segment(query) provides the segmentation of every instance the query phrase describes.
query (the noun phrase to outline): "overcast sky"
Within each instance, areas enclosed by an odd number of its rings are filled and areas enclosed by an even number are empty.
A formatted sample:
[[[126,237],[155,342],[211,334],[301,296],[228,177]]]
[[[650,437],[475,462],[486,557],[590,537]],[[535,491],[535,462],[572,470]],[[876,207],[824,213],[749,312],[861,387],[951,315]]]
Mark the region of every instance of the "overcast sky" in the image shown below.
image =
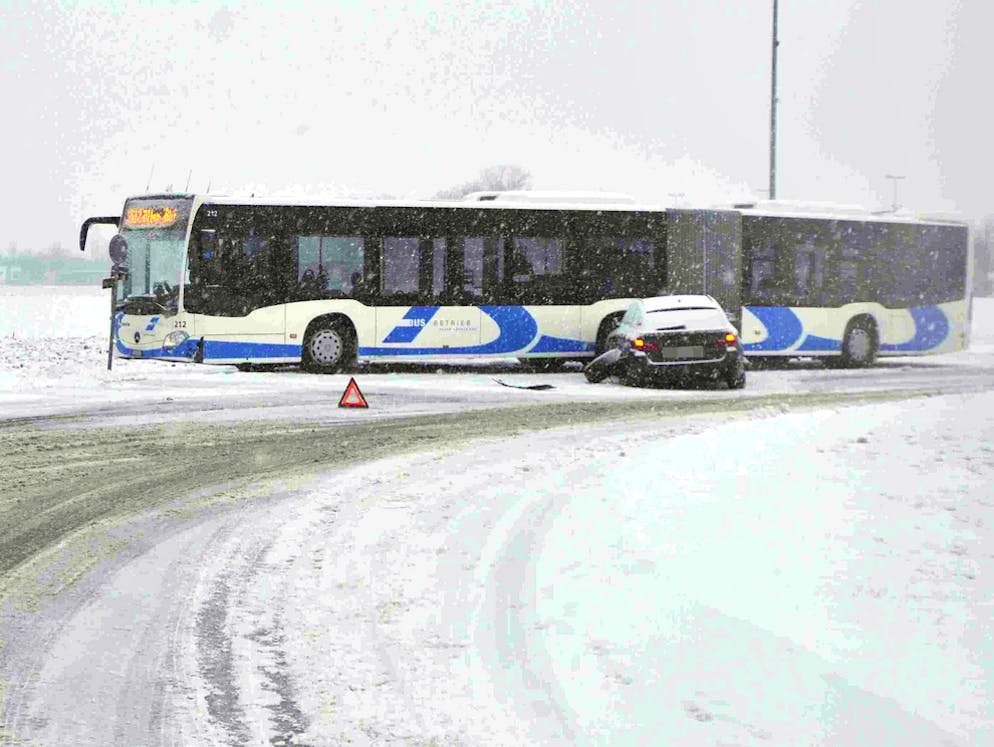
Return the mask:
[[[532,173],[535,188],[625,191],[649,202],[699,204],[762,196],[768,182],[771,0],[765,0],[421,1],[332,0],[313,4],[255,3],[16,3],[0,0],[4,166],[0,189],[0,242],[25,249],[74,244],[80,221],[89,215],[119,214],[125,196],[167,187],[190,191],[334,194],[428,197],[496,163],[516,163]],[[993,4],[985,0],[780,0],[779,197],[889,207],[893,188],[885,174],[903,175],[898,200],[911,208],[977,215],[994,211],[989,179],[994,167],[990,143]]]

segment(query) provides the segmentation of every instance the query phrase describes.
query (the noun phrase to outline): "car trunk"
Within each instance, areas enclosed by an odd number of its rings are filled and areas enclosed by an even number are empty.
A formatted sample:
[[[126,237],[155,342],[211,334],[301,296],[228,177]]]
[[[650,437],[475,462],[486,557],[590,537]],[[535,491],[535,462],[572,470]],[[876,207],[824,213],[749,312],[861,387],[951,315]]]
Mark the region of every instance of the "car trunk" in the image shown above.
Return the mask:
[[[658,363],[670,363],[696,361],[711,361],[724,359],[726,351],[725,336],[726,330],[718,331],[689,331],[655,332],[643,335],[646,354],[651,362]]]

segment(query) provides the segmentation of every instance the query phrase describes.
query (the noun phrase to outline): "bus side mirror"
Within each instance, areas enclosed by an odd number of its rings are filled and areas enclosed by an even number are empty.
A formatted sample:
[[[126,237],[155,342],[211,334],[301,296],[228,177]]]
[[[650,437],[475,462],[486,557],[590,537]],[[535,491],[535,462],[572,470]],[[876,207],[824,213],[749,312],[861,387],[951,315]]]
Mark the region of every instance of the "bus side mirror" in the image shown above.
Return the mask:
[[[111,216],[112,217],[92,217],[85,220],[81,226],[79,238],[79,246],[81,251],[85,251],[90,227],[96,224],[119,226],[119,218]]]

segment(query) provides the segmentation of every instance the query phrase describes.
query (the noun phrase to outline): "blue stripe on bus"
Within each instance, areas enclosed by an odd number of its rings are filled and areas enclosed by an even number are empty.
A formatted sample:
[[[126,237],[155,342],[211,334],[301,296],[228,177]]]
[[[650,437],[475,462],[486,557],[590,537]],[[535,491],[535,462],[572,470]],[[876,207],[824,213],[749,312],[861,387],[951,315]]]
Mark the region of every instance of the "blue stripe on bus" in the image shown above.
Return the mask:
[[[291,358],[301,358],[302,345],[235,341],[204,340],[204,360],[213,359]],[[126,347],[119,338],[115,344],[119,352],[127,356],[139,354],[141,358],[192,358],[196,355],[198,339],[189,338],[178,346],[170,348],[137,349]]]
[[[411,343],[427,325],[440,308],[436,306],[412,306],[402,318],[408,324],[397,324],[382,342],[387,343]]]
[[[791,309],[784,307],[756,307],[746,306],[747,310],[760,320],[767,332],[767,338],[760,342],[743,344],[744,352],[759,351],[779,351],[788,349],[799,340],[803,332],[803,327],[801,321]]]
[[[593,343],[588,343],[582,340],[578,340],[542,335],[536,345],[527,352],[532,353],[561,352],[591,352],[595,351],[596,347]]]
[[[226,359],[233,358],[300,358],[302,353],[302,346],[297,344],[259,343],[253,342],[204,340],[204,358]]]
[[[384,356],[451,355],[498,354],[522,351],[533,341],[539,329],[535,318],[522,306],[482,306],[479,308],[497,323],[499,334],[495,340],[485,344],[455,347],[423,347],[419,348],[401,347],[360,347],[358,353],[361,357]]]
[[[141,357],[150,359],[167,357],[170,358],[193,358],[196,353],[197,343],[195,339],[188,339],[183,343],[176,347],[167,349],[162,347],[157,348],[143,349],[130,348],[124,345],[119,337],[116,341],[116,348],[123,355],[135,357],[137,353]]]
[[[949,334],[950,326],[945,313],[939,308],[935,306],[927,306],[925,307],[916,307],[909,310],[915,325],[915,334],[911,339],[905,342],[896,344],[886,343],[879,346],[879,351],[925,351],[933,349],[945,341]]]
[[[815,335],[808,335],[802,344],[797,350],[813,352],[818,351],[841,351],[841,341],[835,339],[822,337]]]
[[[950,329],[950,324],[944,312],[935,305],[908,309],[915,324],[915,333],[911,339],[901,343],[881,343],[878,348],[882,352],[924,352],[939,346],[947,339]],[[781,351],[789,349],[803,335],[803,327],[798,317],[791,309],[783,307],[746,307],[766,327],[768,338],[759,343],[748,343],[743,345],[744,351]],[[842,341],[808,334],[796,351],[801,352],[841,351]]]

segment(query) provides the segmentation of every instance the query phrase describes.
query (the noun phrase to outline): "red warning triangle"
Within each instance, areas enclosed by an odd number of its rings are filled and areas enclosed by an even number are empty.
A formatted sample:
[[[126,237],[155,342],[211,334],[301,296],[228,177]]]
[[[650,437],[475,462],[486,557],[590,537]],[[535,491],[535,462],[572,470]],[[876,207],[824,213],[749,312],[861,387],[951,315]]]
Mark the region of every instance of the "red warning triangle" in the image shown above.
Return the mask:
[[[359,388],[353,376],[350,380],[338,404],[339,407],[349,407],[368,408],[368,404],[365,398]]]

